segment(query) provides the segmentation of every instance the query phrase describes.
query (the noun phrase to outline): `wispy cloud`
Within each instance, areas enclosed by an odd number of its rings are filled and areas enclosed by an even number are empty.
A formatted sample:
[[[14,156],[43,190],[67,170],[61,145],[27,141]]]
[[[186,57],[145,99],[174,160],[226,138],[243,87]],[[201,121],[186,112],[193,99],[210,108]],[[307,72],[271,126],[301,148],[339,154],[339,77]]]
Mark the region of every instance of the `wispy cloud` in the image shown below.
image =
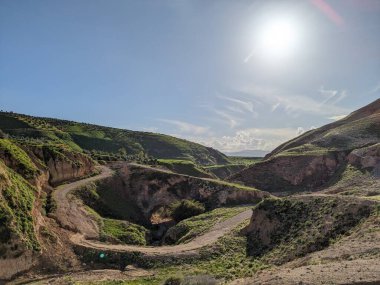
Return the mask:
[[[257,86],[246,86],[235,89],[237,92],[241,92],[250,96],[270,106],[272,112],[281,107],[287,114],[294,115],[297,113],[301,112],[326,116],[334,115],[338,113],[342,114],[351,112],[348,109],[335,105],[346,97],[347,93],[345,90],[341,91],[320,89],[326,97],[322,101],[313,99],[312,97],[299,95],[290,94],[285,91],[280,91],[273,88],[265,88]]]
[[[225,152],[233,152],[245,150],[261,150],[268,151],[272,150],[279,145],[284,142],[297,136],[299,131],[298,129],[288,128],[250,128],[236,131],[234,135],[228,136],[200,138],[190,138],[190,139]]]
[[[234,128],[239,125],[241,120],[235,116],[226,111],[217,109],[213,109],[214,113],[215,113],[218,115],[228,124],[230,128]]]
[[[209,128],[207,127],[196,125],[189,123],[177,120],[162,119],[158,119],[159,121],[170,124],[175,126],[179,132],[189,134],[197,135],[201,135],[206,133],[209,132]]]
[[[380,90],[380,82],[378,82],[376,86],[370,91],[370,94],[374,94],[379,92]]]
[[[240,99],[229,97],[219,95],[218,97],[221,99],[231,102],[235,104],[235,110],[239,111],[237,112],[242,112],[246,111],[252,113],[254,112],[254,108],[253,103],[249,101],[245,101]]]
[[[327,104],[327,103],[332,104],[337,104],[347,96],[347,91],[345,90],[340,91],[336,90],[331,90],[325,89],[322,85],[319,90],[320,94],[326,98],[321,102],[320,106]]]
[[[348,115],[338,115],[329,117],[327,118],[335,121],[340,120],[346,117]]]
[[[215,121],[220,121],[230,128],[233,129],[241,125],[246,121],[253,117],[257,118],[258,114],[255,110],[253,100],[248,100],[244,98],[239,97],[225,96],[217,92],[216,99],[219,99],[213,101],[213,106],[203,105],[202,107],[207,109],[211,113],[210,118]]]

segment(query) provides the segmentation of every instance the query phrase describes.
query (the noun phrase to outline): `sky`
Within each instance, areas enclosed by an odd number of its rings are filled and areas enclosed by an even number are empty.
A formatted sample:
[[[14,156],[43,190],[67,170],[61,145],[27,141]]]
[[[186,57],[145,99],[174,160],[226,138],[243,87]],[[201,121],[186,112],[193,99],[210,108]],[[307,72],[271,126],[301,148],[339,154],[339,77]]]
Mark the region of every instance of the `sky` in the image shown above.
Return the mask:
[[[0,0],[0,109],[45,117],[53,117],[135,130],[156,132],[173,135],[210,146],[224,152],[235,152],[245,150],[271,150],[281,143],[309,130],[334,121],[380,97],[380,0],[295,0],[291,1],[217,0],[36,0]]]

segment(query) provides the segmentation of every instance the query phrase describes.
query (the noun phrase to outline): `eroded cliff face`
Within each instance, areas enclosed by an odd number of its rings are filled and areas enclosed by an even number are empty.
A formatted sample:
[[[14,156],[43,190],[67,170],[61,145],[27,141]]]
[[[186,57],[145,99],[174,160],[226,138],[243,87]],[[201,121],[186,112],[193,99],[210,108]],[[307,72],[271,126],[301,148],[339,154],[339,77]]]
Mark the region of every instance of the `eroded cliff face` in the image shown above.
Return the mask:
[[[64,182],[78,179],[89,175],[93,173],[95,169],[95,164],[93,160],[89,157],[81,153],[77,152],[73,152],[62,150],[58,152],[47,148],[43,148],[35,147],[36,148],[31,148],[31,152],[41,161],[42,161],[49,174],[49,183],[54,186],[55,186]]]
[[[346,163],[346,154],[343,152],[333,152],[320,155],[277,156],[263,162],[258,163],[253,166],[242,171],[230,177],[230,180],[242,182],[246,185],[252,186],[266,191],[275,192],[310,190],[323,185],[328,182],[338,169]]]
[[[38,263],[49,249],[40,236],[50,232],[49,225],[55,225],[45,214],[46,201],[52,190],[52,186],[68,181],[78,179],[93,173],[95,166],[94,162],[84,154],[62,150],[55,152],[51,149],[31,146],[26,147],[14,144],[11,140],[3,140],[0,149],[0,281],[9,279],[28,270]]]
[[[347,157],[348,163],[357,167],[367,169],[371,169],[374,176],[379,178],[380,176],[380,143],[367,147],[362,148],[352,151]]]
[[[117,175],[102,181],[98,188],[98,193],[102,198],[104,203],[111,207],[113,211],[122,218],[144,224],[150,225],[152,216],[157,217],[162,210],[177,201],[185,199],[193,199],[204,203],[208,209],[229,205],[242,204],[249,204],[256,203],[271,195],[262,191],[245,189],[234,185],[207,179],[203,179],[166,172],[155,169],[138,166],[139,165],[128,164],[120,168]]]
[[[287,262],[311,252],[323,249],[329,245],[330,241],[341,235],[345,234],[352,228],[371,215],[376,209],[376,203],[371,201],[339,196],[338,197],[328,196],[305,196],[307,195],[284,199],[268,199],[258,205],[253,211],[251,220],[248,226],[241,232],[247,236],[247,251],[248,255],[259,257],[265,255],[267,259],[276,264],[280,264]]]

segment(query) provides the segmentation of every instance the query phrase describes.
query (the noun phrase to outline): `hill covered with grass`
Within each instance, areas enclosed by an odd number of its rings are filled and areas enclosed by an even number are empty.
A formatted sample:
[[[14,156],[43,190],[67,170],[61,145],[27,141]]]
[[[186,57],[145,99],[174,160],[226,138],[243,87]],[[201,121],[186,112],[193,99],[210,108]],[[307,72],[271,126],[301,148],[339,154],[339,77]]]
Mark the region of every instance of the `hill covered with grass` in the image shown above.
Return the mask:
[[[0,131],[13,139],[25,144],[54,146],[62,147],[74,151],[84,151],[97,160],[131,160],[135,159],[144,160],[148,160],[148,158],[161,159],[179,159],[188,160],[201,165],[223,164],[228,162],[228,158],[223,154],[211,148],[185,140],[166,135],[154,133],[126,130],[89,124],[57,119],[36,117],[8,112],[0,112]]]
[[[343,119],[314,130],[309,131],[281,145],[266,156],[264,160],[249,167],[232,176],[231,180],[239,181],[251,186],[273,192],[300,191],[314,190],[320,187],[327,187],[350,175],[350,173],[360,171],[364,176],[379,177],[380,169],[380,98],[372,103],[352,113]]]

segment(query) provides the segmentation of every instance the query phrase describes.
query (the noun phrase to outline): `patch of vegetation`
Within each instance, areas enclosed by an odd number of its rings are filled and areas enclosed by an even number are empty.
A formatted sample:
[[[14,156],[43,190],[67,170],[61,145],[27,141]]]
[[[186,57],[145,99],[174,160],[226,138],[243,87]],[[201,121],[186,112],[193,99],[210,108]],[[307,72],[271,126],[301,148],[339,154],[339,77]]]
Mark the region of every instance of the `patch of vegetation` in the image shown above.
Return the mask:
[[[86,210],[98,224],[100,232],[100,239],[104,241],[109,241],[127,244],[138,245],[145,245],[149,234],[149,231],[143,226],[126,221],[116,213],[105,203],[97,191],[99,186],[94,183],[89,183],[73,193],[86,203],[85,208]]]
[[[7,139],[0,139],[0,156],[3,157],[8,158],[11,162],[15,164],[15,169],[27,179],[33,178],[39,171],[25,151],[19,147],[11,141]]]
[[[229,163],[228,158],[223,154],[213,149],[185,140],[165,135],[145,132],[132,131],[94,125],[63,120],[36,117],[13,113],[4,112],[0,112],[0,129],[13,138],[26,141],[36,140],[45,144],[62,144],[74,151],[86,151],[97,154],[96,158],[100,160],[119,160],[138,161],[141,153],[148,157],[167,159],[172,159],[189,160],[202,165]],[[100,153],[102,157],[98,157]]]
[[[373,204],[355,199],[345,199],[337,197],[309,197],[306,199],[267,199],[257,205],[254,211],[253,215],[263,215],[266,217],[260,220],[260,224],[254,224],[252,229],[248,232],[248,244],[247,251],[251,256],[258,257],[265,255],[265,259],[276,264],[282,264],[307,253],[319,250],[329,245],[330,241],[346,233],[363,219],[368,217],[373,210]],[[266,228],[267,236],[263,236],[261,232],[262,227]]]
[[[277,157],[282,156],[317,156],[326,155],[331,151],[334,149],[328,149],[323,147],[319,147],[315,145],[311,144],[304,144],[299,146],[298,146],[279,153],[276,155]]]
[[[193,200],[183,200],[170,205],[171,217],[177,222],[181,221],[188,218],[201,214],[205,212],[205,206],[201,203],[197,201]]]
[[[329,187],[329,193],[338,193],[336,194],[351,196],[349,195],[360,196],[374,196],[380,194],[379,184],[379,180],[371,174],[371,169],[360,169],[350,164],[346,164],[339,169],[325,187]]]
[[[237,183],[224,181],[222,180],[211,179],[205,178],[204,181],[207,181],[215,183],[221,185],[235,188],[243,190],[252,191],[257,191],[259,190],[253,187],[247,186]]]
[[[101,235],[101,239],[106,240],[111,239],[116,240],[122,243],[136,245],[146,245],[146,237],[149,231],[142,226],[125,221],[110,219],[102,219]]]
[[[228,158],[232,165],[242,165],[249,166],[254,164],[263,160],[265,158],[259,157],[248,157],[232,156],[228,156]]]
[[[234,174],[246,168],[248,166],[244,164],[227,164],[225,165],[217,165],[207,166],[203,167],[204,169],[213,174],[218,178],[221,179],[225,179]]]
[[[168,230],[163,241],[167,244],[177,244],[186,243],[190,241],[196,237],[201,235],[211,229],[216,223],[224,221],[250,208],[252,206],[222,208],[218,208],[213,210],[184,220],[180,222]]]
[[[163,284],[166,285],[216,285],[220,283],[214,278],[208,275],[200,275],[198,276],[189,276],[185,277],[181,276],[172,276],[166,279]]]
[[[11,237],[12,233],[20,238],[27,248],[35,250],[39,250],[39,244],[35,236],[33,223],[32,212],[36,190],[25,180],[21,176],[5,166],[1,161],[0,163],[0,194],[1,192],[0,201],[0,235],[2,243],[7,242]]]
[[[157,163],[165,167],[174,172],[181,174],[197,177],[211,177],[211,175],[203,170],[202,168],[198,166],[193,162],[189,160],[167,159],[158,159]]]

